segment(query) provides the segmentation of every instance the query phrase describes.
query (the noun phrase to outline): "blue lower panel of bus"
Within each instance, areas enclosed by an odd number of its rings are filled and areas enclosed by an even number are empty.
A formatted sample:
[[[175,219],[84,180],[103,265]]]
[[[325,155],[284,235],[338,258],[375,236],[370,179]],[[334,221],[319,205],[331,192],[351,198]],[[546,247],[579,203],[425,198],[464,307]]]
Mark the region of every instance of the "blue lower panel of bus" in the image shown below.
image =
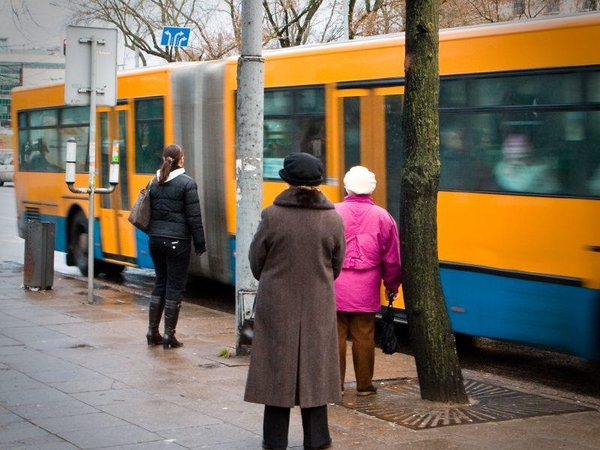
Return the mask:
[[[61,252],[65,253],[68,251],[68,247],[66,227],[67,221],[65,217],[47,216],[49,217],[44,216],[40,219],[43,221],[49,221],[55,223],[55,250]]]
[[[150,256],[148,244],[149,236],[145,233],[138,229],[136,229],[135,232],[136,241],[137,257],[137,263],[138,267],[143,268],[154,268],[153,262]]]
[[[454,331],[471,335],[524,343],[555,350],[588,359],[600,359],[600,291],[580,287],[452,269],[442,268],[440,272],[449,315]]]

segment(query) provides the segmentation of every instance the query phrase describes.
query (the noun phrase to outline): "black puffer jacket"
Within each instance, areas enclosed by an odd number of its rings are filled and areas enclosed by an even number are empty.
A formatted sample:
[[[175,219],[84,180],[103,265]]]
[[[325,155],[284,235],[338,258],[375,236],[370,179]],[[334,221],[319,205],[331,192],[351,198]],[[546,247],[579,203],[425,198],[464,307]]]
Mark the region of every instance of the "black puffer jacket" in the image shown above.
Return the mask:
[[[206,247],[199,200],[197,189],[197,184],[194,179],[184,173],[183,169],[178,169],[170,174],[169,178],[165,184],[160,185],[154,180],[150,188],[151,206],[151,215],[149,237],[164,237],[185,240],[189,240],[193,237],[195,253],[202,253],[206,252]]]

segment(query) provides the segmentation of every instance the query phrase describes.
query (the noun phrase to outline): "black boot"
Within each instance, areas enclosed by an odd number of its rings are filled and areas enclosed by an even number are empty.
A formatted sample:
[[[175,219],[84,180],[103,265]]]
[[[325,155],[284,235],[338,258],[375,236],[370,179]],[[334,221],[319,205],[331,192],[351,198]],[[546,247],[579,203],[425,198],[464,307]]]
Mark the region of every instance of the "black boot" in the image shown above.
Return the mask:
[[[165,313],[165,333],[163,337],[163,348],[166,349],[173,348],[177,348],[183,346],[183,343],[179,342],[175,337],[176,328],[178,320],[180,310],[180,306],[181,302],[166,300]]]
[[[163,344],[163,339],[159,331],[159,326],[165,305],[165,299],[157,296],[152,296],[149,306],[149,324],[148,331],[146,336],[148,345],[159,345]]]

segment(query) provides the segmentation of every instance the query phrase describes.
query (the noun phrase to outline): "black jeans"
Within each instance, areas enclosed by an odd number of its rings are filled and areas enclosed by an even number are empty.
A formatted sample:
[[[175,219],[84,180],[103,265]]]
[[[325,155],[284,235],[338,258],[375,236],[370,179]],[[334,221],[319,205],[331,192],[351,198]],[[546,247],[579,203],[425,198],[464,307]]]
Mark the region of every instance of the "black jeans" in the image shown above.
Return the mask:
[[[153,261],[156,275],[156,279],[152,295],[175,302],[181,302],[187,278],[187,274],[190,260],[191,240],[172,239],[160,237],[150,237],[149,242],[149,247],[150,255]]]

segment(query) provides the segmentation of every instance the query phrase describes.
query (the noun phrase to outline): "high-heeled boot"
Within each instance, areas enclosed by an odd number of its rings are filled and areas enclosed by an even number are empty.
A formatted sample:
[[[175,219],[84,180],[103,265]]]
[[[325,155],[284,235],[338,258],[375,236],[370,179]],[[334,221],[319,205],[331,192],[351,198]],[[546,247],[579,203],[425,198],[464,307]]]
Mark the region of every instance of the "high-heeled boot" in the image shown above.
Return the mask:
[[[179,342],[175,337],[176,328],[178,320],[181,302],[176,301],[166,300],[165,311],[164,313],[165,317],[165,333],[163,337],[163,349],[176,348],[183,346],[183,343]]]
[[[163,344],[163,340],[162,336],[159,331],[159,327],[161,319],[165,305],[165,299],[157,296],[152,296],[149,306],[149,324],[148,331],[146,336],[148,345],[159,345]]]

